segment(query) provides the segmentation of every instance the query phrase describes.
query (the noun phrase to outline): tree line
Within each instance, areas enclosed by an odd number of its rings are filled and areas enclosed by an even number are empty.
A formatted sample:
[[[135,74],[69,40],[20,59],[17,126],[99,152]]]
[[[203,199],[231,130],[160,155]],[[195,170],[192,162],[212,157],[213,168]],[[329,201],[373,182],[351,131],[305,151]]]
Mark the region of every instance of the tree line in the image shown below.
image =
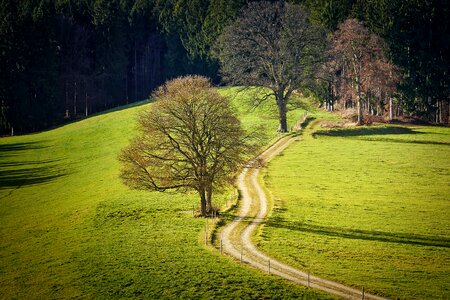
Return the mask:
[[[231,0],[225,7],[220,1],[197,1],[67,0],[0,0],[0,64],[1,68],[0,91],[1,102],[0,132],[28,132],[42,129],[113,107],[135,101],[147,99],[151,91],[167,79],[184,74],[193,73],[212,75],[217,72],[217,66],[207,58],[206,34],[211,38],[220,28],[220,24],[233,17],[229,14],[236,12],[240,6],[234,7]],[[203,27],[201,36],[196,32]]]
[[[35,131],[120,105],[147,98],[152,90],[168,79],[187,74],[198,74],[210,77],[217,85],[223,81],[217,50],[218,38],[248,4],[257,1],[235,0],[224,1],[216,0],[72,0],[1,0],[0,11],[0,99],[1,103],[0,126],[1,133]],[[380,98],[390,102],[396,113],[413,114],[432,122],[448,123],[449,89],[449,31],[447,19],[449,11],[448,0],[293,0],[288,2],[305,5],[313,24],[322,26],[330,38],[346,19],[356,19],[385,42],[379,45],[385,54],[384,67],[379,69],[392,74],[386,66],[393,65],[399,77],[395,95],[386,100],[387,90],[364,90],[364,109],[378,115],[382,111]],[[338,78],[343,82],[341,63],[338,68],[328,65],[334,72],[328,72],[314,88],[329,109],[342,102],[346,84],[336,84]],[[291,22],[300,22],[294,16]]]
[[[312,16],[318,20],[337,35],[344,41],[349,28],[353,27],[354,32],[367,30],[370,37],[361,48],[365,50],[365,55],[372,53],[372,57],[367,57],[361,61],[373,60],[373,54],[378,57],[378,63],[362,72],[360,91],[364,93],[365,103],[360,103],[366,113],[381,114],[387,108],[389,118],[404,114],[412,115],[429,122],[445,124],[449,124],[449,103],[450,99],[449,78],[450,54],[449,25],[446,19],[450,6],[448,1],[438,0],[407,0],[403,1],[393,0],[334,1],[310,0],[323,9],[312,10]],[[340,67],[336,55],[336,50],[344,51],[348,55],[352,50],[344,43],[338,44],[334,39],[334,61],[338,65],[326,66],[337,73],[328,72],[328,82],[330,87],[322,90],[322,95],[329,109],[332,109],[337,96],[348,95],[350,91],[355,92],[349,84],[341,81],[355,76],[351,65],[341,62]],[[345,108],[349,103],[344,100],[349,98],[344,96],[340,105]],[[357,19],[351,24],[348,19]],[[367,79],[376,79],[367,83]],[[347,57],[347,63],[352,60]]]

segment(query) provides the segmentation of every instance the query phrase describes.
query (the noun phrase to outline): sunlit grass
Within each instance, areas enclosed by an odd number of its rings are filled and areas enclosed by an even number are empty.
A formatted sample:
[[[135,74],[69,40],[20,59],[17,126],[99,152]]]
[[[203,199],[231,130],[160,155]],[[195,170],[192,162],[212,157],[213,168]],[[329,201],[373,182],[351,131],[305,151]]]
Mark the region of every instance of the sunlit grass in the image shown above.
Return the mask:
[[[197,206],[198,199],[194,193],[156,193],[132,191],[123,185],[118,177],[120,166],[116,156],[135,133],[135,116],[140,110],[147,109],[151,104],[144,105],[100,115],[43,133],[0,139],[0,299],[54,299],[79,297],[91,299],[130,298],[231,298],[235,299],[288,298],[324,298],[323,294],[313,292],[285,281],[239,265],[230,258],[220,257],[216,250],[205,247],[198,240],[206,220],[192,217],[192,206]],[[266,115],[257,110],[245,116],[252,120],[245,126],[266,122]],[[228,195],[216,195],[215,201],[220,205]],[[275,125],[272,138],[276,129],[276,121],[271,120],[270,126]]]
[[[265,251],[291,264],[316,274],[393,298],[446,299],[450,296],[450,129],[444,127],[402,126],[372,126],[359,128],[323,130],[316,133],[314,138],[305,137],[303,141],[293,144],[270,163],[265,176],[265,181],[274,198],[274,210],[258,241]]]

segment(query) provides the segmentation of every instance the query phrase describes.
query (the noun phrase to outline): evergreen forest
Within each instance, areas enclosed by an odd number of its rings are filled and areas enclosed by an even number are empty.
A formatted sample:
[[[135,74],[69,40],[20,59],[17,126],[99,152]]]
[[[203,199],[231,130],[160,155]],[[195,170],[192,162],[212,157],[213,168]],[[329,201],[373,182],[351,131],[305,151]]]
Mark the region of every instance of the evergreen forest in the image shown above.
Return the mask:
[[[227,84],[222,80],[215,45],[224,28],[232,23],[249,1],[243,0],[0,0],[0,101],[1,105],[0,130],[3,135],[26,133],[46,129],[102,111],[147,98],[157,86],[169,79],[188,74],[198,74],[210,77],[216,85]],[[322,26],[329,36],[338,29],[339,24],[350,18],[357,19],[385,41],[383,47],[390,62],[398,68],[399,78],[394,100],[396,115],[411,115],[427,122],[448,124],[449,99],[449,67],[450,63],[449,2],[445,0],[290,0],[296,4],[303,4],[309,12],[312,20]],[[325,101],[330,89],[329,83],[319,78],[312,92]]]

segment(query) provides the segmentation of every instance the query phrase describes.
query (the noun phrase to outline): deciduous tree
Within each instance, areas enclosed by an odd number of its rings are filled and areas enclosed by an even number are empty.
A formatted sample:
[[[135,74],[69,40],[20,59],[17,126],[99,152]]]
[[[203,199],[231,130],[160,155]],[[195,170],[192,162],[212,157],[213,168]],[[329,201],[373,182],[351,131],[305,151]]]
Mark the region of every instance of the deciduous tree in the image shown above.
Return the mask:
[[[293,91],[301,88],[313,79],[313,75],[320,60],[324,41],[323,31],[309,21],[307,12],[300,6],[282,2],[250,2],[247,8],[243,10],[237,20],[226,29],[219,39],[219,55],[222,75],[229,83],[237,85],[267,87],[275,97],[279,112],[280,132],[288,132],[286,116],[288,102]]]
[[[394,79],[397,78],[393,75],[395,71],[391,63],[390,65],[387,59],[383,52],[384,41],[378,36],[370,32],[362,23],[355,19],[348,19],[340,25],[338,30],[335,32],[330,54],[331,59],[341,64],[341,76],[343,79],[341,82],[341,94],[351,97],[356,100],[358,113],[358,124],[363,125],[364,101],[364,96],[371,92],[378,91],[382,88],[392,93],[395,85]]]
[[[151,106],[150,110],[143,112],[138,119],[140,135],[132,141],[130,145],[121,152],[120,159],[123,164],[121,176],[125,184],[133,188],[153,191],[178,190],[193,189],[199,193],[201,205],[201,213],[204,217],[211,213],[213,191],[233,179],[240,165],[244,162],[246,153],[251,148],[247,143],[247,137],[230,105],[229,100],[216,92],[206,78],[197,76],[190,76],[171,80],[159,88],[155,94],[156,101]]]

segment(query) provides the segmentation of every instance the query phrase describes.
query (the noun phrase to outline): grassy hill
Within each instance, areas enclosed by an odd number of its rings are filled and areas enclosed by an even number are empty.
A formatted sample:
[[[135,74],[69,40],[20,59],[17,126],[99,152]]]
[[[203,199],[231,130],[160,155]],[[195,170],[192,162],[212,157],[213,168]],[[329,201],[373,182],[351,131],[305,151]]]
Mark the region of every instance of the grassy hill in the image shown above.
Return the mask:
[[[221,257],[216,251],[201,244],[201,232],[206,220],[192,217],[192,206],[197,204],[197,196],[192,194],[156,193],[132,191],[125,187],[118,178],[120,166],[116,156],[134,133],[136,114],[152,104],[143,105],[103,114],[53,130],[36,134],[0,139],[0,299],[20,298],[37,299],[71,298],[76,297],[100,299],[121,298],[286,298],[303,297],[312,299],[325,296],[251,269],[240,266],[229,258]],[[243,95],[234,98],[246,127],[261,124],[269,140],[275,136],[277,120],[268,113],[274,108],[270,103],[251,112],[241,102]],[[222,93],[233,94],[237,90],[225,89]]]
[[[239,265],[230,258],[221,257],[213,248],[203,246],[201,233],[206,220],[192,217],[192,207],[199,205],[195,193],[182,194],[130,191],[118,178],[120,166],[116,156],[135,133],[135,115],[152,104],[144,103],[138,106],[124,108],[38,134],[0,139],[0,298],[133,298],[328,298],[324,294],[316,293],[285,281]],[[273,193],[274,210],[261,235],[257,239],[260,246],[272,255],[310,272],[393,297],[408,298],[448,298],[450,286],[449,226],[450,168],[450,129],[439,127],[372,126],[354,129],[319,130],[312,139],[311,132],[306,132],[302,142],[292,144],[284,153],[271,162],[265,176],[265,182]],[[276,137],[277,115],[273,102],[265,103],[255,109],[249,104],[252,96],[248,93],[237,93],[238,88],[226,88],[220,92],[232,97],[245,128],[263,133],[263,141],[267,143]],[[303,114],[304,103],[293,103],[295,108],[289,115],[290,126]],[[230,195],[225,192],[214,199],[220,206]],[[331,116],[315,112],[317,117]]]
[[[273,196],[274,210],[258,241],[263,250],[282,260],[312,273],[392,298],[411,299],[449,299],[450,292],[450,128],[414,126],[376,126],[330,130],[317,126],[314,130],[306,132],[302,141],[292,145],[270,163],[264,178],[265,182]]]

